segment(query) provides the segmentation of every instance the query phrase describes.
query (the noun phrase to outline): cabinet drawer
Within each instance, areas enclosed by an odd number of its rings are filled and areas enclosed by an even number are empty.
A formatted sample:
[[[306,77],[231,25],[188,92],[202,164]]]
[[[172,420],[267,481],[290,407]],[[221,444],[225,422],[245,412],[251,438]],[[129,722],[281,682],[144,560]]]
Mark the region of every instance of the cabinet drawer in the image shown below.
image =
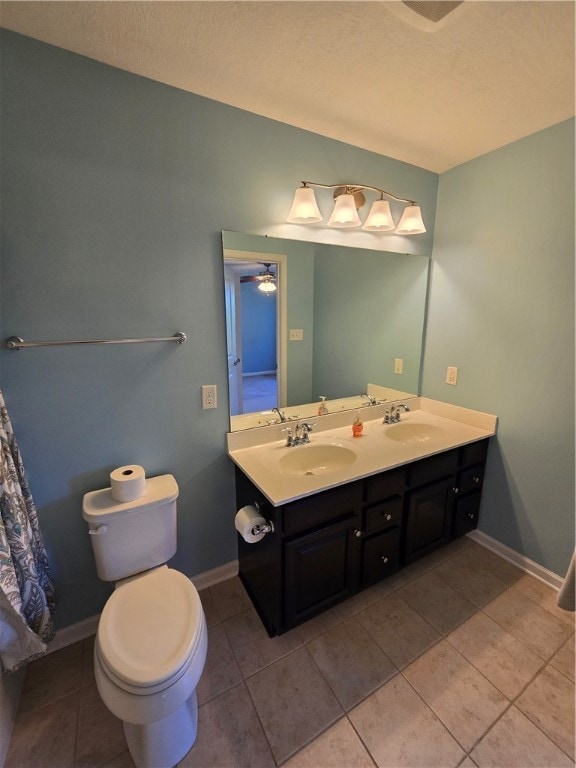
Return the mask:
[[[393,469],[371,477],[366,480],[366,503],[371,504],[382,500],[402,492],[404,490],[406,482],[406,470],[402,466],[401,468]]]
[[[362,585],[365,586],[374,583],[396,571],[398,567],[399,560],[400,528],[397,527],[389,531],[364,542],[363,549],[362,580]]]
[[[414,463],[409,468],[409,486],[415,487],[440,480],[441,478],[456,474],[458,463],[458,450],[451,450]]]
[[[458,485],[459,493],[464,493],[481,488],[483,483],[484,475],[484,466],[480,465],[463,471],[460,473]]]
[[[356,482],[341,486],[332,490],[313,495],[302,500],[290,503],[283,507],[283,530],[285,534],[291,534],[307,529],[311,529],[318,525],[359,514],[362,502],[362,482]]]
[[[488,438],[462,447],[461,460],[461,466],[469,466],[473,464],[486,462],[486,460],[488,449]]]
[[[453,525],[453,536],[457,537],[461,536],[477,527],[481,500],[481,492],[468,494],[466,497],[459,499],[455,506]]]
[[[368,535],[396,524],[400,524],[402,516],[403,499],[400,495],[384,503],[373,506],[365,511],[365,533]]]

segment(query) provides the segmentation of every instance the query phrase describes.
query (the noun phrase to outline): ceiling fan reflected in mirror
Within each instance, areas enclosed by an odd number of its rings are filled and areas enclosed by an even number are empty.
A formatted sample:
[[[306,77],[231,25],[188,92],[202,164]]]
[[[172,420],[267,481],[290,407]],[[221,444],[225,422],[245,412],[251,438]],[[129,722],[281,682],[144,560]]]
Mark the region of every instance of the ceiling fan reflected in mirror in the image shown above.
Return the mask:
[[[248,282],[259,282],[258,289],[265,293],[272,293],[277,290],[276,281],[276,274],[270,270],[271,263],[261,263],[265,268],[265,270],[256,275],[247,275],[241,276],[240,281],[241,283]]]

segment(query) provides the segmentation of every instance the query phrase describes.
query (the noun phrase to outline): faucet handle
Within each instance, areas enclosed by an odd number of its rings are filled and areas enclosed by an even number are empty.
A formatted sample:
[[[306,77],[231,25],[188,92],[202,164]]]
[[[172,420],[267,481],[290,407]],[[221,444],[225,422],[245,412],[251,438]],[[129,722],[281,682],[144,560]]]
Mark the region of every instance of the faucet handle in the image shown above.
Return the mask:
[[[296,436],[297,438],[296,431],[292,426],[278,430],[281,433],[287,432],[288,434],[286,442],[286,447],[289,447],[295,444]]]

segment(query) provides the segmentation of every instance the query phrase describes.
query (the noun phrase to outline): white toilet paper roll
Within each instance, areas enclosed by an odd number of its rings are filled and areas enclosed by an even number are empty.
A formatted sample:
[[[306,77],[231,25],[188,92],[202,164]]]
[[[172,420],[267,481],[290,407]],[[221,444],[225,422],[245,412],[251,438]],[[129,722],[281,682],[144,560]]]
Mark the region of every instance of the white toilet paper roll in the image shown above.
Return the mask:
[[[114,500],[121,502],[125,502],[132,501],[145,495],[146,491],[146,479],[143,467],[136,465],[126,465],[118,468],[111,472],[110,476],[111,488],[111,494]]]
[[[266,535],[262,533],[256,535],[251,532],[255,525],[266,526],[266,521],[262,516],[256,506],[252,505],[248,505],[239,509],[235,517],[235,525],[236,529],[247,543],[253,543],[261,540]]]

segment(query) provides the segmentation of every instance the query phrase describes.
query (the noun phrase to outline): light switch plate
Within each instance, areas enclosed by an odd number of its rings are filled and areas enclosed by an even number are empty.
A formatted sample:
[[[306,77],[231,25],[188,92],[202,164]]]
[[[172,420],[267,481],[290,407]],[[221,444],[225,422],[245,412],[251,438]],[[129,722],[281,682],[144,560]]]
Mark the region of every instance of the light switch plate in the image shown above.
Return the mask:
[[[394,373],[397,374],[402,374],[403,372],[403,359],[397,357],[394,361]]]
[[[303,329],[290,329],[289,332],[289,340],[292,341],[302,341],[303,339]]]

